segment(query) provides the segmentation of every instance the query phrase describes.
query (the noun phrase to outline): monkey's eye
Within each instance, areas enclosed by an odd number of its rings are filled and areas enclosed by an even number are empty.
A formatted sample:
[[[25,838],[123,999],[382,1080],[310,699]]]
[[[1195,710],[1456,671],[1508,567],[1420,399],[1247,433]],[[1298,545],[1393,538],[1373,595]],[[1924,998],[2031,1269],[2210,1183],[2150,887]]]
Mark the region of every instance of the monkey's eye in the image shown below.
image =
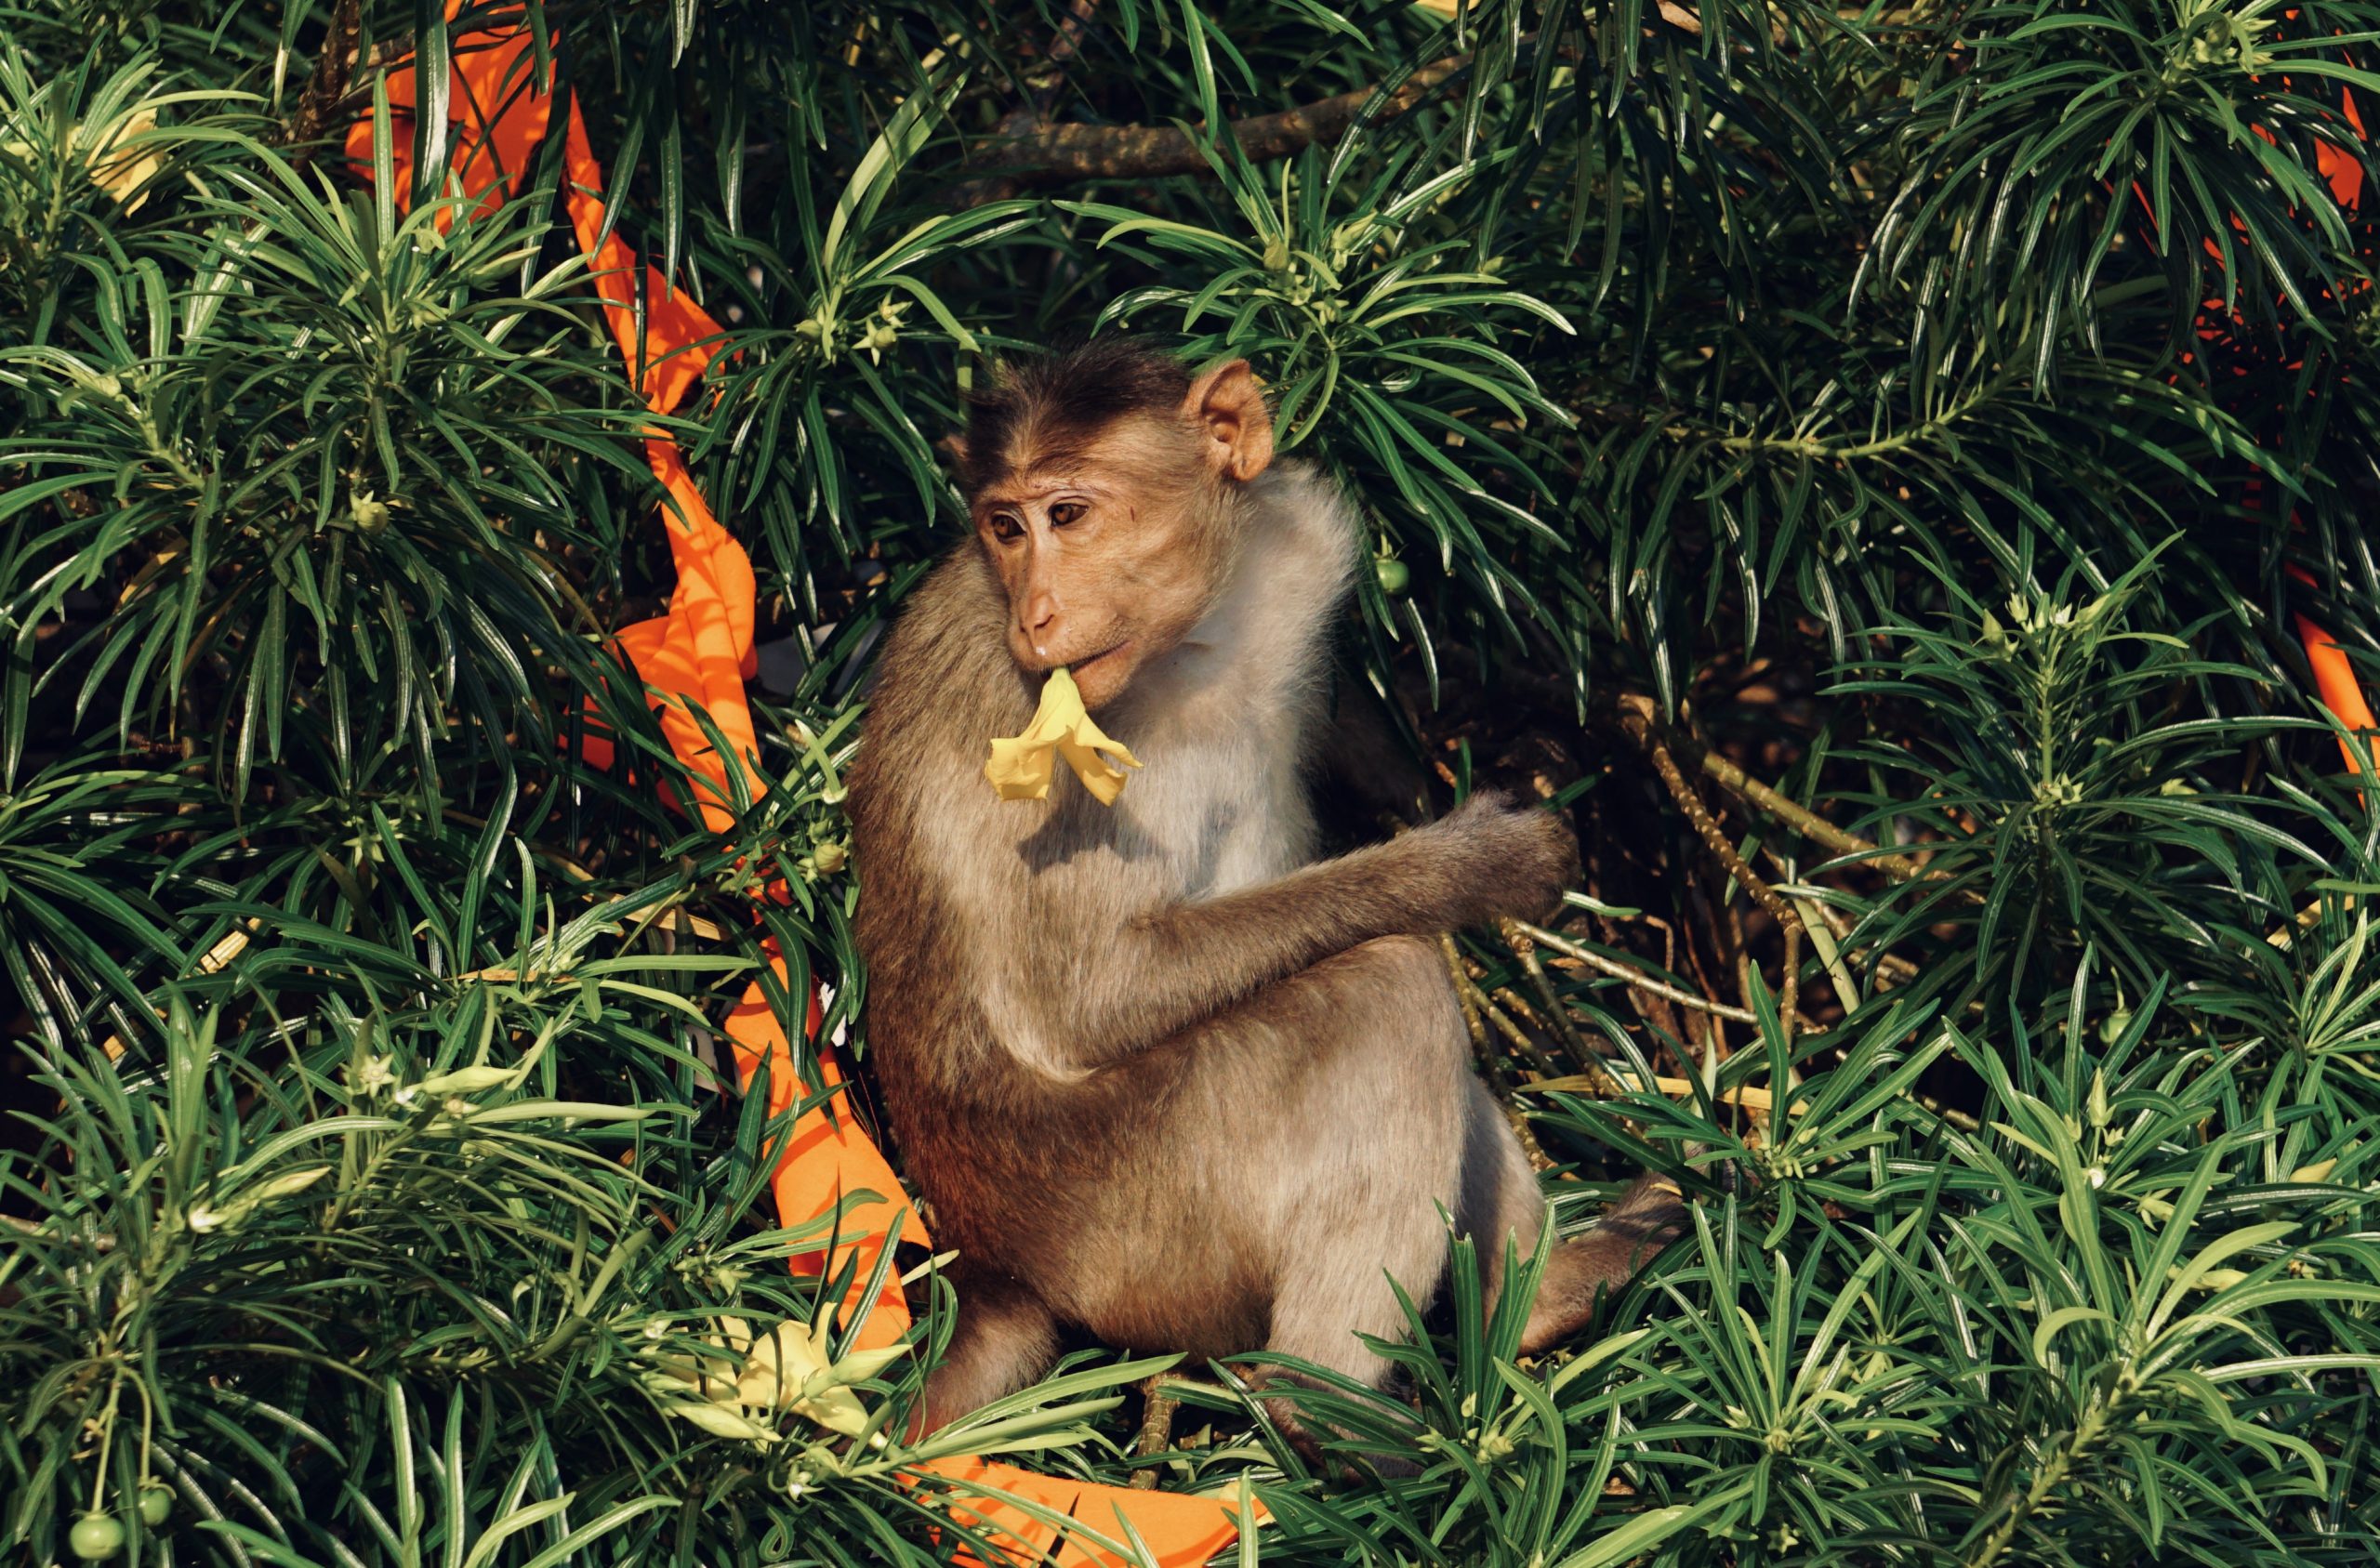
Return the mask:
[[[1025,531],[1019,519],[1012,513],[1002,512],[994,514],[990,520],[990,528],[996,537],[1005,542],[1013,541],[1022,537]]]
[[[1087,505],[1078,502],[1063,502],[1051,507],[1050,515],[1052,527],[1064,527],[1079,520],[1088,510]]]

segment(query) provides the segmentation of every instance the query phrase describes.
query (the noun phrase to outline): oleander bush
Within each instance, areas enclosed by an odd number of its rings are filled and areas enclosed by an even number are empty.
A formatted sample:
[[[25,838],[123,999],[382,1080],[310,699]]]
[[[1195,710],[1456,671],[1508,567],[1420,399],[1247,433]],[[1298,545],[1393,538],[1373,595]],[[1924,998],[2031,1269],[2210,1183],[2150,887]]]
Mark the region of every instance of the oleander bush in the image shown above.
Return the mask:
[[[905,1477],[921,1455],[976,1452],[1079,1478],[1253,1495],[1272,1515],[1240,1561],[1321,1564],[2369,1564],[2380,1546],[2380,804],[2342,764],[2360,739],[2317,700],[2305,626],[2380,675],[2380,395],[2365,106],[2380,104],[2380,5],[2368,0],[1427,0],[470,4],[14,0],[0,22],[0,955],[8,990],[0,1188],[0,1551],[10,1561],[417,1567],[929,1562],[990,1551]],[[1161,1365],[1077,1344],[1051,1378],[920,1450],[894,1437],[950,1324],[950,1290],[914,1250],[917,1338],[896,1358],[853,1355],[838,1282],[792,1276],[765,1198],[774,1126],[716,1033],[771,934],[788,955],[787,1014],[821,982],[864,1122],[874,1115],[840,791],[882,629],[963,519],[935,443],[994,361],[1070,336],[1131,330],[1197,358],[1247,355],[1271,389],[1284,443],[1355,497],[1371,555],[1341,652],[1349,700],[1377,704],[1440,810],[1484,781],[1537,794],[1580,829],[1585,871],[1558,921],[1457,933],[1447,951],[1485,1071],[1531,1140],[1566,1224],[1648,1166],[1692,1195],[1696,1223],[1576,1346],[1521,1359],[1518,1298],[1485,1314],[1470,1247],[1415,1318],[1391,1395],[1321,1382],[1298,1396],[1345,1441],[1324,1466],[1279,1440],[1237,1365]],[[606,218],[723,325],[724,351],[669,427],[760,573],[761,797],[721,837],[671,808],[690,792],[607,635],[656,611],[673,580],[634,398],[566,222],[559,136],[511,197],[442,226],[433,161],[409,210],[341,147],[368,113],[393,168],[388,71],[524,16],[609,169]],[[790,1407],[718,1398],[779,1321],[825,1376]],[[1386,831],[1342,783],[1321,783],[1342,837]],[[748,889],[774,874],[795,896],[753,925]]]

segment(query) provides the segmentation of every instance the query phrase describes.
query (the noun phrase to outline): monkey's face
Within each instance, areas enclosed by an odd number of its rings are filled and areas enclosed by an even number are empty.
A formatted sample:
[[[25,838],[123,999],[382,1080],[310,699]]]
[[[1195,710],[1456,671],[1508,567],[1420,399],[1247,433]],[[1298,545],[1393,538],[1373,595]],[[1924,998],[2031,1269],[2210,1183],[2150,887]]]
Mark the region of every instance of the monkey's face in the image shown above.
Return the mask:
[[[1231,361],[1195,379],[1178,408],[1148,407],[1091,421],[1025,416],[1009,423],[996,454],[986,451],[970,500],[979,538],[1006,591],[1009,650],[1021,666],[1035,673],[1067,665],[1088,707],[1095,709],[1123,692],[1138,671],[1179,644],[1211,605],[1234,554],[1238,516],[1236,489],[1263,472],[1273,455],[1271,418],[1246,361]]]
[[[1167,460],[1170,433],[1126,420],[1071,451],[1045,453],[978,493],[972,504],[979,536],[1004,586],[1009,611],[1006,633],[1012,656],[1028,672],[1068,665],[1087,706],[1095,709],[1125,691],[1139,669],[1179,644],[1211,604],[1228,553],[1217,515],[1224,509],[1216,484],[1200,464]]]

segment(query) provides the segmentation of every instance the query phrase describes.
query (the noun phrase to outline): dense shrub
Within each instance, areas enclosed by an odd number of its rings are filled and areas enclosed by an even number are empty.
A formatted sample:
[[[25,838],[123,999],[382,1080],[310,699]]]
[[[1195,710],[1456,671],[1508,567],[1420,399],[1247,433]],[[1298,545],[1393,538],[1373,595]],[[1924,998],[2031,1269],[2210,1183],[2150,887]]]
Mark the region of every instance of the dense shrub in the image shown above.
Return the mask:
[[[840,791],[882,626],[960,517],[933,443],[993,357],[1094,329],[1254,360],[1290,447],[1355,495],[1374,555],[1344,641],[1349,692],[1378,698],[1445,805],[1481,778],[1540,792],[1580,826],[1586,878],[1557,924],[1461,933],[1448,950],[1487,1073],[1532,1135],[1566,1220],[1648,1164],[1695,1195],[1699,1226],[1612,1309],[1609,1337],[1519,1361],[1517,1302],[1485,1319],[1469,1250],[1417,1321],[1396,1396],[1318,1387],[1314,1414],[1421,1463],[1415,1477],[1317,1472],[1276,1436],[1231,1368],[1155,1369],[1093,1347],[952,1443],[1080,1477],[1256,1490],[1276,1519],[1248,1550],[1285,1563],[2368,1563],[2380,1543],[2380,808],[2344,776],[2293,614],[2368,659],[2380,621],[2371,218],[2339,193],[2373,174],[2353,119],[2380,5],[2252,0],[1813,5],[1808,0],[910,4],[533,6],[529,17],[612,170],[611,219],[727,327],[729,350],[672,427],[761,575],[763,798],[725,840],[664,804],[673,763],[603,641],[670,585],[634,402],[559,206],[559,138],[513,200],[446,230],[348,168],[337,144],[409,49],[435,56],[499,7],[21,2],[0,43],[0,949],[12,995],[0,1195],[0,1545],[41,1563],[100,1546],[112,1519],[139,1561],[349,1564],[930,1561],[964,1547],[883,1446],[792,1410],[767,1430],[689,1413],[686,1390],[749,1348],[732,1324],[816,1315],[764,1216],[768,1118],[729,1091],[715,1028],[758,952],[746,890],[774,871],[797,895],[768,916],[801,993],[821,977],[870,1101]],[[948,1290],[922,1272],[919,1344],[854,1385],[862,1409],[898,1416],[947,1329]],[[1148,1398],[1179,1399],[1170,1440],[1136,1443]],[[624,742],[616,770],[580,759],[595,723]]]

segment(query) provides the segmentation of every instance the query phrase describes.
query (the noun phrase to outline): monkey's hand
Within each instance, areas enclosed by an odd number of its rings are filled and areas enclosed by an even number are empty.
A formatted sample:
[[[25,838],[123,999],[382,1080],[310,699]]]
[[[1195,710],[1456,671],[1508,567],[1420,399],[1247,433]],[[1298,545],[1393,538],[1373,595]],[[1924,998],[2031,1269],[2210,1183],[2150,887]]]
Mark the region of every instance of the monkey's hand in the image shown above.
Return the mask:
[[[1421,831],[1443,837],[1450,880],[1449,925],[1470,925],[1506,916],[1538,921],[1560,907],[1564,891],[1579,880],[1580,860],[1576,839],[1561,814],[1519,801],[1501,790],[1478,791],[1447,817]]]

